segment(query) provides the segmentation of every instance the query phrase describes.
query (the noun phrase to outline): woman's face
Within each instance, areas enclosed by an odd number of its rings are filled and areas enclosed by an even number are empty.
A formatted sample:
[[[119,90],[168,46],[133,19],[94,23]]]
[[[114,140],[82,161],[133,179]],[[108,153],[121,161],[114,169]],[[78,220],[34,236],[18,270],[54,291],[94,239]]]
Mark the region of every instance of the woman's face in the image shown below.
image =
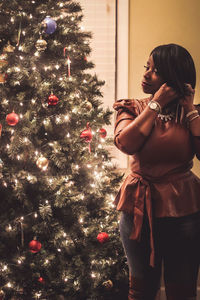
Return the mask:
[[[143,76],[142,84],[142,88],[144,92],[145,93],[154,95],[155,93],[161,86],[164,82],[158,74],[157,70],[154,65],[153,58],[154,57],[150,56],[145,67],[145,72]]]

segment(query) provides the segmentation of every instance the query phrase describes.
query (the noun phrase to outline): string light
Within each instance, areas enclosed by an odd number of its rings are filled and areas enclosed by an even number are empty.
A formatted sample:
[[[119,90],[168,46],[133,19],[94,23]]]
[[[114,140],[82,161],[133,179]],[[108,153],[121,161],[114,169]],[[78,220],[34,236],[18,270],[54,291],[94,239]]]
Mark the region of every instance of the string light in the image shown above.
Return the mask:
[[[8,288],[11,288],[12,286],[11,282],[8,282],[7,285]]]
[[[2,269],[4,271],[6,271],[8,269],[7,265],[4,265]]]
[[[18,51],[23,51],[23,48],[21,44],[18,48],[20,50]]]
[[[7,231],[12,231],[12,226],[9,224],[7,228],[9,230]]]

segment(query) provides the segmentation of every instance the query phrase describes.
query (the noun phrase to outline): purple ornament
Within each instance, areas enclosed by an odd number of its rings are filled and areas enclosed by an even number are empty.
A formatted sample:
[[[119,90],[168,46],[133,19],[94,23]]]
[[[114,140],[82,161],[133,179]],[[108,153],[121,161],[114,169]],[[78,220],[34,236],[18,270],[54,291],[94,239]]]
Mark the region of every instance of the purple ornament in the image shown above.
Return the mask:
[[[43,22],[45,26],[45,33],[50,34],[54,33],[57,27],[57,25],[55,21],[51,18],[50,17],[46,17]]]

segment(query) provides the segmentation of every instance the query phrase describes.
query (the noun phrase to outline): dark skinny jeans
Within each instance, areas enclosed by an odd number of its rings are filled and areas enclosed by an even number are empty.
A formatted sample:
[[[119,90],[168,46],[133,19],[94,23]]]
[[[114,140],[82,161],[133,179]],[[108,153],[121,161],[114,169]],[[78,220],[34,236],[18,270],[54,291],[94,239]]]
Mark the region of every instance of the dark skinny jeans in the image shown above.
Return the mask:
[[[137,279],[142,280],[155,290],[151,292],[154,296],[159,288],[161,276],[161,265],[163,264],[165,288],[166,290],[167,299],[175,299],[179,300],[190,299],[195,299],[196,293],[198,272],[200,259],[200,212],[186,216],[177,218],[173,217],[155,218],[153,223],[155,250],[155,267],[153,268],[149,266],[150,245],[149,240],[149,227],[148,220],[145,215],[144,219],[140,241],[130,240],[129,237],[133,229],[133,216],[129,214],[122,212],[120,222],[120,234],[122,242],[127,258],[130,274]]]

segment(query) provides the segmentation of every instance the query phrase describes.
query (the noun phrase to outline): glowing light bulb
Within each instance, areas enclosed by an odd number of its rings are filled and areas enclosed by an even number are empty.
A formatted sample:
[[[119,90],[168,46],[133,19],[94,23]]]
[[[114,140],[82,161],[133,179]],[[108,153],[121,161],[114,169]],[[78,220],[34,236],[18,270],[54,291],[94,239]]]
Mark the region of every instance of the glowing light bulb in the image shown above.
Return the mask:
[[[12,286],[11,282],[8,282],[7,285],[8,288],[11,288]]]

